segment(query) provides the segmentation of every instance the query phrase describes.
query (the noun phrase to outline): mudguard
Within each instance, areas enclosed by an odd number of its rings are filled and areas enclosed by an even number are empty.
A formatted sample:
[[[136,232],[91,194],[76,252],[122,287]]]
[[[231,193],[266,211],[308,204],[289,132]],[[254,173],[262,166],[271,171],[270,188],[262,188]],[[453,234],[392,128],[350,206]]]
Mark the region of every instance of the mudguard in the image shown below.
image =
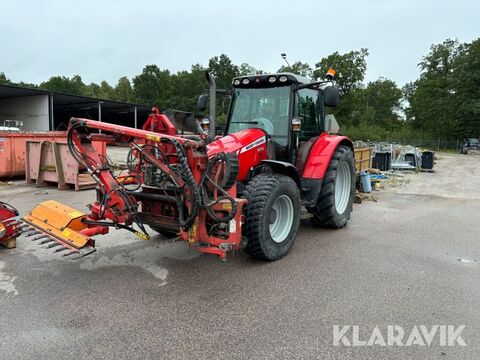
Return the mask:
[[[347,136],[331,135],[327,133],[322,133],[312,146],[305,165],[302,176],[302,205],[309,207],[315,206],[318,200],[324,178],[331,160],[336,148],[340,145],[344,145],[349,147],[353,150],[353,143]]]
[[[335,150],[340,145],[344,145],[349,147],[353,150],[353,143],[347,136],[331,135],[323,132],[312,147],[306,163],[302,177],[312,179],[323,179],[329,166],[330,161]]]

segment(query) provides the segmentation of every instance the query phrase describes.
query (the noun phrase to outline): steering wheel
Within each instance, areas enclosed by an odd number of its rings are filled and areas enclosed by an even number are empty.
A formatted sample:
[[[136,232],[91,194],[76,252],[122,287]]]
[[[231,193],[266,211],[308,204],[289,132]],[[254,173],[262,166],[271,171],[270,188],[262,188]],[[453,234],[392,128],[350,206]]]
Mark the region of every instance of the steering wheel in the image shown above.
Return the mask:
[[[263,130],[267,132],[267,134],[272,135],[274,130],[274,127],[272,123],[269,119],[262,117],[254,120],[258,123],[258,127],[262,128]]]

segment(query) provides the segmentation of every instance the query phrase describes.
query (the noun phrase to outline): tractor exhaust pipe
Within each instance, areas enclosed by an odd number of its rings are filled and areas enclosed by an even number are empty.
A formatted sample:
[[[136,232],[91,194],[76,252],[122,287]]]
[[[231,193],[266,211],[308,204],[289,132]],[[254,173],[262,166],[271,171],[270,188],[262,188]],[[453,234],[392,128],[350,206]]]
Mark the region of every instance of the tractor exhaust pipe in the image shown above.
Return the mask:
[[[206,71],[206,78],[209,84],[210,88],[210,94],[209,98],[210,98],[209,121],[210,121],[209,128],[209,142],[214,140],[216,135],[216,84],[214,76],[210,73],[211,72]]]

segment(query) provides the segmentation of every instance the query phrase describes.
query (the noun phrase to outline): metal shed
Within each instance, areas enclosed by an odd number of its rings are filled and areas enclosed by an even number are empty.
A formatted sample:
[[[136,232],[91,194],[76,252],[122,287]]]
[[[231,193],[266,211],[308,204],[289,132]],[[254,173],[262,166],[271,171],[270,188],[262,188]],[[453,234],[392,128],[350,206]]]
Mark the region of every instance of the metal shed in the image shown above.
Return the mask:
[[[136,128],[141,127],[152,109],[145,105],[112,101],[108,100],[54,92],[42,90],[5,85],[0,85],[0,127],[7,120],[17,120],[23,122],[23,131],[42,131],[65,130],[70,117],[82,117]]]

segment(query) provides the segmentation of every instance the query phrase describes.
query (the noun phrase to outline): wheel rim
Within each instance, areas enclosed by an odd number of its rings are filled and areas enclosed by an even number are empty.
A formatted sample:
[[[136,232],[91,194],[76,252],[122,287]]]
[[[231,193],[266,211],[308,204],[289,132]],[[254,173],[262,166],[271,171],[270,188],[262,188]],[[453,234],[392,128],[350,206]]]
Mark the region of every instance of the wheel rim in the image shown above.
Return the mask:
[[[335,207],[338,214],[343,214],[347,207],[349,202],[351,187],[351,174],[349,166],[347,162],[341,162],[337,168],[337,171],[335,185]]]
[[[294,213],[294,209],[292,201],[287,195],[282,195],[277,198],[274,204],[273,204],[270,216],[270,222],[269,229],[272,240],[276,243],[280,243],[284,241],[287,237],[290,232],[293,223]]]

